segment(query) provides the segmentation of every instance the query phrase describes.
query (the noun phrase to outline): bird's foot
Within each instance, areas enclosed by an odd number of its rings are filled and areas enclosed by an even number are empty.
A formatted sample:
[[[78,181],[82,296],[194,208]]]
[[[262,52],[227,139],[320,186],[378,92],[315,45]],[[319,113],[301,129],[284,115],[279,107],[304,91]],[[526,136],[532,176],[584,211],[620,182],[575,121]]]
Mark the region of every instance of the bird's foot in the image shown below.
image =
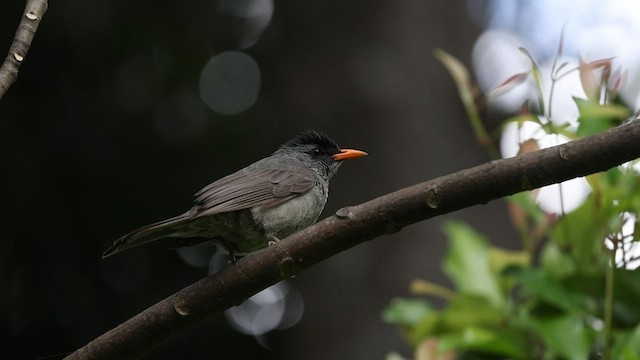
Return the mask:
[[[281,240],[276,237],[277,236],[272,235],[268,235],[268,238],[272,240],[267,241],[269,246],[274,245]]]
[[[230,265],[236,262],[237,260],[235,253],[233,250],[234,249],[228,249],[230,259],[229,257],[229,260],[227,262],[228,265]]]

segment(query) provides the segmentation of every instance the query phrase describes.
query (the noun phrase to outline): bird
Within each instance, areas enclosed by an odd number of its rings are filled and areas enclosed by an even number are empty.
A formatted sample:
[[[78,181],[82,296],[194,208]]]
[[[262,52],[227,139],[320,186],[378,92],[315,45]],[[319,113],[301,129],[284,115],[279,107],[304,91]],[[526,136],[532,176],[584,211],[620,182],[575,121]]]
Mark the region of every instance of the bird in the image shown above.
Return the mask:
[[[328,198],[329,180],[335,175],[343,161],[366,156],[366,152],[353,149],[342,149],[326,134],[312,130],[303,130],[282,145],[270,155],[238,171],[211,183],[195,193],[194,206],[183,214],[141,227],[117,239],[103,254],[104,258],[141,245],[165,238],[174,238],[171,249],[186,246],[215,245],[230,256],[234,262],[236,257],[250,254],[315,223],[323,210]]]

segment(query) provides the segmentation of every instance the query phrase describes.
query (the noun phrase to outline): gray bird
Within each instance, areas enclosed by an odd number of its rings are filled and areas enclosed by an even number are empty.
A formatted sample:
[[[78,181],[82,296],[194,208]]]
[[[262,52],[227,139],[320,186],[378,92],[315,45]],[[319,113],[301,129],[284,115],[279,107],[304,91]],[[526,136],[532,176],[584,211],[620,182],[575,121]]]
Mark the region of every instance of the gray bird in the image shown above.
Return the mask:
[[[195,194],[195,205],[184,214],[139,228],[117,239],[111,247],[104,252],[103,258],[131,248],[164,238],[176,238],[172,247],[212,244],[221,245],[231,256],[248,254],[265,247],[271,242],[284,238],[314,223],[321,213],[327,201],[329,181],[344,160],[366,156],[366,152],[350,149],[340,149],[334,141],[324,134],[307,129],[282,145],[270,156],[256,162],[203,188]]]

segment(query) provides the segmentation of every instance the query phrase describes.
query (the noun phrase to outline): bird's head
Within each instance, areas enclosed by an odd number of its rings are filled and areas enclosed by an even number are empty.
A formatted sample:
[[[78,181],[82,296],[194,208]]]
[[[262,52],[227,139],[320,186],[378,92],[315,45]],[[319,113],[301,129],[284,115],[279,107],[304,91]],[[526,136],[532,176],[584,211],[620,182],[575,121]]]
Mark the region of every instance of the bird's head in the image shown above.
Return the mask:
[[[298,134],[292,139],[283,144],[276,153],[287,153],[294,154],[315,171],[329,179],[336,173],[342,161],[359,157],[366,156],[367,153],[359,150],[349,149],[341,149],[336,142],[323,133],[312,130],[305,130]]]

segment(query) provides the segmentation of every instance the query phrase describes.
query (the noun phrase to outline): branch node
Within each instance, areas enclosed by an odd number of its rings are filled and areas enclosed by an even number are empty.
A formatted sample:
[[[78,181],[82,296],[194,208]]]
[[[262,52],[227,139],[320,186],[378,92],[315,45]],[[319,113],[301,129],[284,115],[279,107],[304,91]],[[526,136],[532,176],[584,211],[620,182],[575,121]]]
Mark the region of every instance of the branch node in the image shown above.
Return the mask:
[[[35,12],[31,11],[30,11],[25,14],[25,15],[28,19],[33,20],[37,20],[38,18],[37,14]]]
[[[440,205],[440,196],[439,192],[437,188],[433,187],[434,188],[431,188],[427,191],[426,200],[428,206],[432,209],[437,209]]]
[[[300,272],[300,268],[297,266],[295,262],[291,257],[288,256],[280,260],[279,267],[280,276],[283,277],[291,277],[295,275]]]
[[[183,298],[177,297],[174,302],[173,307],[177,314],[181,315],[182,316],[188,316],[189,314],[189,309],[187,305],[185,300]]]
[[[22,62],[24,60],[24,56],[23,56],[18,53],[14,53],[13,55],[16,61],[17,60],[18,62]]]
[[[279,241],[274,244],[282,255],[282,257],[278,264],[279,273],[282,278],[288,277],[292,277],[301,271],[300,267],[298,266],[285,247],[284,248]],[[301,258],[297,259],[302,262]]]
[[[562,158],[564,160],[569,160],[569,155],[567,149],[565,147],[561,147],[558,152],[561,159]]]
[[[335,214],[336,216],[337,217],[341,219],[350,219],[352,216],[351,207],[349,206],[345,207],[344,207],[337,210]]]

